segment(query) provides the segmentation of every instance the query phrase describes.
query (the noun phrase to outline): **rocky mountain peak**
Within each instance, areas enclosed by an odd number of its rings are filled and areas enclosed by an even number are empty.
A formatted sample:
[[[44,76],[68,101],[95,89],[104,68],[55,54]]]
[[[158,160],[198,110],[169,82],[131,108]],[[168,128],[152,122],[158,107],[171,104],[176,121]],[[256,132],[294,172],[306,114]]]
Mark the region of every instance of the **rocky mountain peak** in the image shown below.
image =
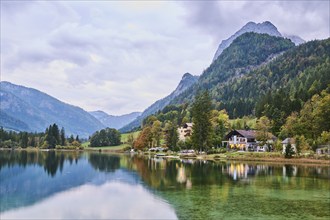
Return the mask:
[[[182,76],[182,80],[187,79],[185,78],[193,77],[193,75],[191,75],[191,74],[187,72],[188,73],[186,73]]]
[[[253,32],[263,34],[267,34],[273,36],[282,37],[281,33],[277,30],[276,26],[271,23],[272,22],[267,21],[260,23],[251,22],[251,21],[246,24],[239,30],[233,35],[227,39],[222,41],[217,50],[214,56],[213,61],[217,59],[217,58],[223,51],[225,49],[238,37],[243,34],[249,32]]]

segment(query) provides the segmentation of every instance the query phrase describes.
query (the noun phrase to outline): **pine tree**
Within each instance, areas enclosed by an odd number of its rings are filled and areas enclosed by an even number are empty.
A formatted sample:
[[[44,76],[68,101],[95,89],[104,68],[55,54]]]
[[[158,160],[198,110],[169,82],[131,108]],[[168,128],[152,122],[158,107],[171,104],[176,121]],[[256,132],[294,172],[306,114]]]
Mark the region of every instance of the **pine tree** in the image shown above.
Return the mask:
[[[75,139],[75,142],[76,140],[79,144],[80,143],[79,136],[78,134]]]
[[[65,146],[65,139],[66,141],[65,135],[65,131],[63,126],[60,133],[61,145],[61,146]]]
[[[202,93],[199,93],[196,97],[191,109],[193,120],[192,136],[191,138],[193,147],[198,150],[203,151],[207,150],[210,145],[212,136],[212,132],[211,113],[212,106],[211,99],[208,92],[206,91]]]
[[[26,132],[22,132],[21,135],[21,147],[26,148],[28,145],[28,133]]]
[[[285,148],[285,158],[292,158],[292,157],[294,153],[294,151],[292,145],[289,143],[288,143]]]
[[[165,135],[165,144],[169,149],[173,150],[177,150],[177,143],[179,139],[177,130],[177,126],[171,122],[167,122],[165,125],[164,129]]]

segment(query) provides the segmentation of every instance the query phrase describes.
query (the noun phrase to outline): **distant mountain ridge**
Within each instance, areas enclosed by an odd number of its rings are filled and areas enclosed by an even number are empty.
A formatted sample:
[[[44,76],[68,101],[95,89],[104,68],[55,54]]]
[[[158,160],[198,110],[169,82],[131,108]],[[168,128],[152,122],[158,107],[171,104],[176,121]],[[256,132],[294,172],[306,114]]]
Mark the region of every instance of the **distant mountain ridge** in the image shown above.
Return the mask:
[[[145,110],[142,113],[142,114],[133,121],[120,129],[121,132],[127,132],[131,130],[136,127],[140,126],[144,118],[160,110],[161,110],[170,103],[173,99],[181,94],[194,84],[196,83],[199,77],[200,76],[194,76],[189,73],[185,73],[182,78],[179,84],[173,92],[169,95],[164,98],[157,101],[150,106]]]
[[[141,112],[134,112],[127,114],[116,116],[107,114],[103,111],[99,110],[98,111],[94,111],[88,112],[92,115],[97,119],[106,127],[118,129],[126,125],[134,120],[139,116],[141,115]]]
[[[101,129],[105,126],[90,114],[81,108],[67,104],[38,90],[13,84],[9,82],[1,81],[0,84],[0,95],[1,101],[0,110],[0,126],[9,129],[19,131],[39,132],[44,131],[51,124],[55,123],[60,127],[64,127],[67,135],[71,134],[78,135],[82,137],[87,137],[96,131]]]
[[[290,39],[296,45],[298,45],[305,42],[303,39],[297,36],[293,35],[282,35],[278,30],[271,22],[267,21],[261,23],[249,22],[245,25],[233,35],[227,39],[222,41],[219,46],[214,56],[213,61],[217,59],[222,52],[228,47],[229,47],[232,42],[238,37],[245,33],[250,32],[252,32],[262,34],[267,34],[271,36],[280,37],[284,37]]]

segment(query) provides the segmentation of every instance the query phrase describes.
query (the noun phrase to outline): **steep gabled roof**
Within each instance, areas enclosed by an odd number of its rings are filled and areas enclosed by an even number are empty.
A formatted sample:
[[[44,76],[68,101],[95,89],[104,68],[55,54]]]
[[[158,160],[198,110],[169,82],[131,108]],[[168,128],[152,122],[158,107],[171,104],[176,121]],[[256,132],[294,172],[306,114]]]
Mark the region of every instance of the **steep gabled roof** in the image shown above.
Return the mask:
[[[250,139],[256,138],[256,131],[252,130],[235,130],[244,137]]]
[[[280,143],[285,144],[290,144],[288,143],[292,144],[295,144],[295,139],[291,138],[287,138]]]
[[[232,136],[234,135],[238,135],[249,139],[255,139],[256,137],[256,131],[252,130],[233,130],[229,132],[226,136],[227,139]]]

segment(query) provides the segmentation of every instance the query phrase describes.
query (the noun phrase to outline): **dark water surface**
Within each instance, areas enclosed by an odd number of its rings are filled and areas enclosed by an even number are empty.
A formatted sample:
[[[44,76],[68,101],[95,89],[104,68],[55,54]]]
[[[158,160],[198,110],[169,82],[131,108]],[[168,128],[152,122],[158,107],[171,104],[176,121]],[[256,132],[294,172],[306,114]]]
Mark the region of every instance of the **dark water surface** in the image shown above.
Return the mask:
[[[219,162],[155,158],[150,158],[127,155],[113,155],[98,153],[64,152],[53,152],[0,151],[0,219],[136,219],[330,219],[330,173],[329,166],[293,165],[258,163],[230,162]]]

